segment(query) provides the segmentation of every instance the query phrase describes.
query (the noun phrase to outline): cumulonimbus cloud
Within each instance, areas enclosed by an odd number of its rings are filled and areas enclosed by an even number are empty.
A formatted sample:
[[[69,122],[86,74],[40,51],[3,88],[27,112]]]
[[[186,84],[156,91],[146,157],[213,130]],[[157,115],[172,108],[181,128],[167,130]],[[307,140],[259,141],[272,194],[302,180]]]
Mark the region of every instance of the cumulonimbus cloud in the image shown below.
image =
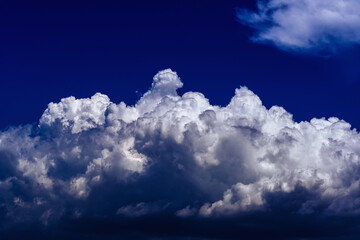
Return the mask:
[[[313,52],[331,51],[335,51],[340,47],[344,45],[360,44],[360,2],[357,0],[300,0],[259,0],[257,4],[258,8],[257,12],[252,12],[245,9],[239,9],[238,13],[238,17],[241,22],[257,30],[256,34],[252,39],[257,42],[267,43],[271,43],[284,50],[291,51]]]
[[[207,237],[203,229],[209,226],[217,237],[239,237],[243,231],[254,238],[258,232],[252,228],[270,229],[270,225],[277,221],[275,239],[281,239],[281,232],[278,227],[299,224],[309,218],[316,236],[339,236],[324,229],[331,219],[345,218],[356,219],[360,213],[360,135],[348,123],[335,117],[327,119],[313,119],[309,122],[294,122],[290,113],[277,105],[266,110],[258,96],[244,86],[236,90],[235,95],[226,107],[212,106],[202,93],[188,92],[180,96],[175,91],[183,85],[176,73],[168,69],[160,72],[155,76],[151,89],[133,106],[112,103],[107,96],[99,93],[86,99],[64,98],[58,103],[50,103],[41,118],[38,125],[28,125],[11,128],[0,132],[0,232],[11,235],[17,229],[35,225],[40,229],[56,229],[67,237],[74,230],[78,237],[84,224],[106,229],[101,221],[111,221],[115,229],[130,229],[149,234],[164,234]],[[189,223],[197,228],[187,232],[156,228],[155,221],[183,225]],[[307,231],[293,232],[294,237],[312,237],[313,232]],[[233,231],[231,236],[218,234],[222,231]],[[219,219],[223,219],[227,225],[214,224]],[[278,220],[285,215],[292,220]],[[258,216],[256,224],[251,216]],[[145,224],[150,224],[153,228],[145,228]]]

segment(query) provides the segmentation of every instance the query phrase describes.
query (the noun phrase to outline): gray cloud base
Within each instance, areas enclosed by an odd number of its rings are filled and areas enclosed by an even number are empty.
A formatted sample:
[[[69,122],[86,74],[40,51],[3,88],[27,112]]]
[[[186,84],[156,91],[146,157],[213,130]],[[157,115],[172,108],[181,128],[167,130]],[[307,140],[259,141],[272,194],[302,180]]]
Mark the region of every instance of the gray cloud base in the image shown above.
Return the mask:
[[[243,233],[242,237],[261,238],[257,230],[261,229],[266,234],[271,233],[277,239],[331,237],[339,237],[357,229],[360,206],[359,182],[360,172],[360,136],[347,122],[334,117],[327,119],[313,119],[309,122],[294,122],[290,113],[277,106],[266,109],[257,95],[245,87],[236,89],[235,95],[226,107],[212,106],[202,93],[189,92],[179,97],[175,91],[183,85],[176,73],[168,69],[160,72],[155,76],[151,89],[133,106],[112,103],[107,96],[99,93],[87,99],[64,98],[58,103],[50,103],[41,118],[38,126],[26,125],[3,130],[0,135],[0,231],[16,239],[18,229],[27,231],[35,226],[39,234],[43,231],[55,232],[63,237],[75,236],[89,238],[88,232],[95,231],[93,236],[110,231],[109,240],[115,234],[113,229],[120,229],[121,234],[134,234],[140,238],[151,235],[237,238]],[[306,231],[283,232],[291,226],[304,226]],[[339,233],[325,227],[330,225],[339,228]],[[169,229],[158,228],[160,224],[169,225]],[[175,226],[181,226],[188,231],[181,231]],[[82,231],[84,225],[93,227]],[[145,224],[153,227],[150,231]],[[232,231],[230,235],[223,231]]]

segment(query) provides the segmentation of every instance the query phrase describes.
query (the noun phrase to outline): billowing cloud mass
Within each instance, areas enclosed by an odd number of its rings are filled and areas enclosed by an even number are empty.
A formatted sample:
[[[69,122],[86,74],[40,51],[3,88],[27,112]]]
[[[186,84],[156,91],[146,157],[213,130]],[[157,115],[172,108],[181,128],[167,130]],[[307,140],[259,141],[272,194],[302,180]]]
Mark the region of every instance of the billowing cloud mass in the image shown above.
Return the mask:
[[[255,42],[271,43],[284,50],[293,51],[317,52],[328,51],[335,52],[341,45],[351,45],[360,43],[360,0],[259,0],[257,5],[258,7],[257,12],[252,12],[241,8],[238,12],[239,20],[243,23],[252,27],[257,31],[256,35],[252,38]]]
[[[183,238],[187,237],[229,239],[289,239],[348,239],[358,233],[360,206],[360,134],[350,124],[335,117],[327,119],[313,119],[309,122],[294,122],[290,113],[278,106],[266,109],[257,95],[245,87],[236,89],[235,95],[226,107],[212,106],[202,93],[188,92],[180,96],[175,91],[183,85],[176,73],[170,70],[163,70],[155,76],[151,89],[133,106],[112,103],[107,96],[99,93],[86,99],[64,98],[58,103],[50,103],[40,119],[38,125],[27,125],[6,129],[0,133],[0,233],[8,239],[16,239],[28,233],[37,238],[103,239],[165,238]]]

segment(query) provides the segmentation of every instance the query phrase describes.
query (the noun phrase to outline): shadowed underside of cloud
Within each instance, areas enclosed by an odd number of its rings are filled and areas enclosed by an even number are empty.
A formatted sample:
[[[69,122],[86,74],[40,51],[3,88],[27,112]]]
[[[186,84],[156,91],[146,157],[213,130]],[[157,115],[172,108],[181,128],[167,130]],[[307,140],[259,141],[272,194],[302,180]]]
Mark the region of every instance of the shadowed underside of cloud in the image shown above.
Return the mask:
[[[165,69],[155,76],[151,89],[133,106],[112,103],[107,96],[99,93],[87,99],[64,98],[58,103],[49,104],[37,126],[29,125],[10,128],[0,133],[0,234],[9,239],[18,239],[26,234],[41,239],[92,239],[145,238],[250,239],[350,239],[358,234],[360,207],[360,136],[347,122],[334,117],[327,119],[313,119],[309,122],[294,122],[291,115],[281,107],[276,106],[266,109],[257,95],[245,87],[236,89],[235,95],[226,107],[212,106],[202,93],[190,92],[178,96],[176,90],[183,85],[176,73]]]
[[[258,8],[257,12],[253,12],[243,9],[238,9],[238,19],[244,24],[248,25],[257,31],[256,35],[252,38],[255,42],[270,43],[275,45],[279,48],[288,51],[299,51],[311,53],[332,52],[336,51],[340,47],[346,45],[360,44],[360,0],[263,0],[259,0],[257,4]]]

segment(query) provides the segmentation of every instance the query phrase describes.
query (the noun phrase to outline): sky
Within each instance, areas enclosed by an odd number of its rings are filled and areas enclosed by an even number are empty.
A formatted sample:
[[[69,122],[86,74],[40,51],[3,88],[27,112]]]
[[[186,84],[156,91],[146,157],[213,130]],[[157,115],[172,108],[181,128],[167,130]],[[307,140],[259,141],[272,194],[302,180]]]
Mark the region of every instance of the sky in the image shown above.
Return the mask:
[[[222,3],[215,1],[176,1],[87,1],[59,1],[50,3],[46,1],[34,3],[14,1],[3,3],[1,8],[0,77],[2,84],[0,98],[2,112],[6,112],[6,117],[0,118],[0,127],[36,122],[43,112],[49,102],[58,102],[62,97],[73,96],[79,98],[88,97],[97,92],[105,93],[116,103],[123,101],[130,105],[135,104],[138,99],[136,92],[144,93],[151,82],[151,77],[160,70],[170,68],[179,73],[185,84],[181,92],[196,91],[204,93],[213,104],[226,106],[233,94],[234,89],[240,86],[247,86],[260,96],[266,107],[280,105],[292,113],[297,121],[309,120],[313,117],[327,117],[336,116],[347,121],[358,129],[360,125],[359,118],[356,112],[360,97],[357,91],[359,84],[359,48],[355,46],[342,48],[330,57],[317,57],[299,52],[295,54],[284,51],[280,51],[272,46],[256,43],[249,39],[254,36],[254,31],[246,25],[240,23],[236,9],[256,9],[256,1],[226,1]]]
[[[360,104],[360,2],[356,0],[283,0],[207,1],[195,0],[149,1],[124,0],[118,1],[15,1],[0,4],[0,113],[0,234],[6,239],[22,239],[25,235],[35,239],[263,239],[356,239],[360,234],[360,125],[358,108]]]

